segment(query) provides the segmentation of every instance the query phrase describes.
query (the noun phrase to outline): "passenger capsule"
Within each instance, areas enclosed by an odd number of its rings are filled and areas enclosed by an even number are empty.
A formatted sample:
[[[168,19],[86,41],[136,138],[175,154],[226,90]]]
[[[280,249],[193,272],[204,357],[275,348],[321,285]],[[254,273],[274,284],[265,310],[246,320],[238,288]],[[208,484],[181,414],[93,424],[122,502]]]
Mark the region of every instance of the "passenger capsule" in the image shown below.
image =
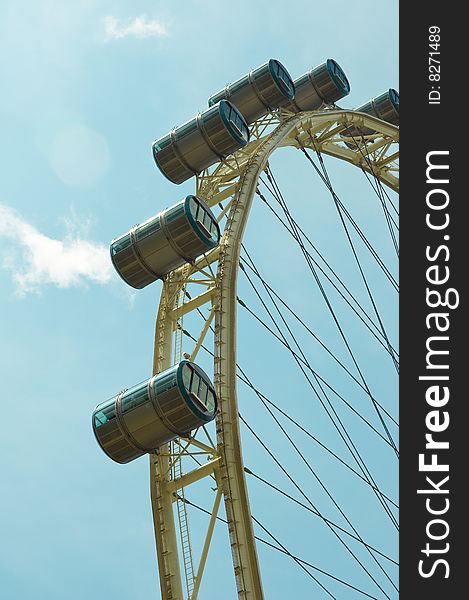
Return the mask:
[[[139,225],[134,226],[131,230],[111,243],[110,252],[113,265],[123,280],[134,288],[140,289],[159,279],[185,263],[190,262],[218,245],[220,238],[220,229],[212,210],[199,198],[189,194],[183,201],[163,211]]]
[[[357,112],[362,112],[368,114],[395,125],[399,125],[399,94],[396,90],[392,88],[359,107],[353,110]],[[354,136],[361,136],[372,135],[376,131],[367,127],[363,127],[359,128],[355,127],[351,127],[347,131],[345,135]]]
[[[119,463],[127,463],[147,453],[154,451],[162,445],[181,436],[187,436],[193,430],[213,420],[217,410],[217,400],[214,387],[206,373],[198,366],[191,362],[184,360],[169,369],[97,406],[92,415],[92,425],[95,436],[101,448],[110,458]]]
[[[170,133],[154,142],[152,146],[154,160],[164,176],[174,183],[179,184],[185,181],[221,159],[225,158],[247,144],[249,140],[249,130],[244,119],[238,110],[229,102],[222,100],[217,104],[201,113],[186,123],[174,129]]]
[[[312,69],[294,81],[295,91],[295,97],[293,101],[289,103],[285,103],[285,107],[295,112],[316,110],[324,104],[330,105],[348,95],[350,91],[350,85],[345,73],[338,63],[332,59],[327,59],[324,63]]]
[[[291,77],[283,65],[275,59],[271,59],[267,62],[210,97],[208,101],[210,107],[224,98],[233,103],[242,114],[248,125],[272,110],[278,108],[281,104],[294,98],[295,94],[295,87]]]
[[[399,94],[396,90],[391,88],[386,92],[355,109],[358,112],[363,112],[377,117],[385,121],[395,125],[399,125]]]

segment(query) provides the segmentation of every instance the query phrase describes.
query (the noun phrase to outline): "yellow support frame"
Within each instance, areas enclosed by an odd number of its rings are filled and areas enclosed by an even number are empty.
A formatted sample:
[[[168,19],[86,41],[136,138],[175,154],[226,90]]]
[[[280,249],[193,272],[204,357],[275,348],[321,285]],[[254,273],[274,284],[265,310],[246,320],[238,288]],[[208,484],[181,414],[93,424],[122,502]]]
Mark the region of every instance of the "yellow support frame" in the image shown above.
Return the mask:
[[[190,357],[195,358],[214,320],[214,379],[220,407],[216,419],[217,443],[206,444],[199,439],[205,428],[195,433],[195,437],[188,440],[181,455],[172,458],[168,444],[150,456],[150,486],[162,600],[197,600],[222,495],[224,500],[238,596],[239,600],[263,600],[263,593],[243,462],[236,391],[236,294],[240,247],[260,175],[267,165],[270,155],[278,148],[284,146],[311,148],[345,161],[375,175],[383,183],[395,191],[399,190],[398,165],[399,128],[363,113],[333,108],[320,111],[295,114],[284,111],[268,115],[254,124],[250,133],[254,139],[244,148],[220,163],[212,170],[203,172],[196,180],[196,193],[211,206],[226,202],[219,220],[228,212],[229,215],[219,247],[198,260],[171,273],[164,282],[156,321],[153,374],[170,367],[174,332],[178,329],[178,318],[210,302],[210,313],[203,326]],[[176,531],[172,506],[178,490],[208,477],[216,484],[216,495],[191,597],[183,596]],[[171,460],[182,460],[182,453],[208,455],[209,462],[175,480],[170,480]],[[348,148],[346,133],[351,126],[373,129],[376,133],[362,140],[359,149]],[[204,284],[207,289],[181,306],[177,306],[178,293],[189,282]],[[215,278],[211,266],[218,262]]]

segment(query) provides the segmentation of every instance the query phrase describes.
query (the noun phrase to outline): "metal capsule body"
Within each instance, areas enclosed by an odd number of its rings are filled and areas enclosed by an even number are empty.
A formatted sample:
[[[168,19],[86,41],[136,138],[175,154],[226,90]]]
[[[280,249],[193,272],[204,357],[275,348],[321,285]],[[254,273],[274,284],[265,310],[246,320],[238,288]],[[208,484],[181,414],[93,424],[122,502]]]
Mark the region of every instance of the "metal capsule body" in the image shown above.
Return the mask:
[[[97,441],[101,448],[110,458],[119,463],[127,463],[147,453],[154,451],[162,445],[180,436],[187,436],[192,430],[213,420],[217,410],[217,399],[213,385],[205,372],[198,366],[184,359],[178,364],[142,383],[97,406],[92,415],[92,426]]]
[[[295,97],[293,101],[283,105],[294,112],[318,110],[323,104],[331,105],[349,94],[350,90],[350,85],[345,73],[338,63],[332,59],[327,59],[324,63],[312,69],[298,78],[294,80],[295,90]]]
[[[141,289],[187,262],[191,262],[218,245],[220,238],[220,228],[213,213],[203,201],[195,196],[189,195],[184,200],[160,213],[141,224],[134,227],[128,232],[111,243],[110,249],[111,259],[116,270],[123,280],[134,288]]]
[[[271,58],[269,61],[213,95],[208,100],[209,106],[214,105],[222,99],[226,99],[233,103],[242,114],[248,124],[253,122],[270,111],[277,108],[286,101],[292,100],[295,95],[295,87],[292,79],[285,67],[278,61]]]
[[[153,156],[158,167],[165,176],[174,183],[179,184],[185,181],[221,159],[225,158],[248,143],[249,139],[249,130],[242,116],[236,108],[226,100],[222,100],[216,105],[204,111],[186,123],[174,129],[168,134],[155,141],[152,146]]]
[[[379,118],[380,119],[395,125],[399,125],[399,94],[396,90],[392,88],[359,107],[354,110],[357,112],[362,112]],[[374,134],[375,130],[365,127],[354,127],[347,130],[347,135],[359,136],[359,137]]]

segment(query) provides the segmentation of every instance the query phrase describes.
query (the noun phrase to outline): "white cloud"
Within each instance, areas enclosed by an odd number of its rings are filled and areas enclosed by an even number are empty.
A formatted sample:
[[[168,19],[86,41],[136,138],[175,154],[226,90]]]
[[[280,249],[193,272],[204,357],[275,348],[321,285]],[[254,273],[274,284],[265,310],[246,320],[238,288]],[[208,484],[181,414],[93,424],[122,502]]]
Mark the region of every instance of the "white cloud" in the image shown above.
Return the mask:
[[[133,19],[122,21],[113,16],[108,16],[104,18],[105,35],[107,40],[114,40],[132,36],[137,38],[156,37],[163,37],[169,34],[164,25],[156,19],[148,20],[142,16],[137,17]]]
[[[107,247],[78,237],[76,224],[68,227],[68,232],[63,240],[50,238],[25,221],[13,208],[0,204],[0,237],[10,240],[9,244],[3,243],[4,252],[0,263],[0,267],[11,272],[18,295],[22,296],[27,293],[36,292],[44,285],[51,284],[63,288],[80,285],[89,281],[101,284],[109,283],[114,275]]]

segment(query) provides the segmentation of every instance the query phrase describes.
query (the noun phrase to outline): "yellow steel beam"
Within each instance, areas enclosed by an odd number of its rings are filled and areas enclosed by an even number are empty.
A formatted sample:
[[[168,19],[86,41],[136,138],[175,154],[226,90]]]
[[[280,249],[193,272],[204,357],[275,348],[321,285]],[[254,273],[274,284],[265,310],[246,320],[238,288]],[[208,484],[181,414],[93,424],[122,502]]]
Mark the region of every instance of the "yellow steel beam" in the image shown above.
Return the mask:
[[[200,449],[209,454],[213,454],[217,451],[216,450],[215,448],[206,444],[195,438],[191,438],[191,445],[193,445]]]
[[[194,348],[190,356],[190,360],[193,362],[195,359],[209,329],[213,320],[215,312],[213,306],[199,336],[196,343]]]
[[[160,587],[163,600],[184,600],[183,595],[176,534],[172,504],[172,496],[165,490],[169,480],[170,464],[169,454],[170,450],[168,443],[159,449],[162,454],[150,454],[150,489],[158,564]],[[172,345],[172,324],[168,314],[171,310],[176,296],[174,289],[176,276],[170,276],[163,288],[157,318],[155,334],[155,347],[153,369],[153,375],[171,367]]]
[[[222,493],[221,487],[218,487],[210,519],[204,544],[197,572],[195,579],[195,583],[192,595],[190,600],[197,600],[198,594],[207,557],[219,509]]]
[[[212,474],[218,466],[220,460],[218,457],[183,475],[179,478],[168,482],[166,489],[169,493],[173,493],[180,489],[189,485],[199,480]]]
[[[202,306],[211,300],[213,296],[215,288],[212,286],[207,290],[178,307],[173,308],[170,313],[172,320],[176,321],[182,316]]]

